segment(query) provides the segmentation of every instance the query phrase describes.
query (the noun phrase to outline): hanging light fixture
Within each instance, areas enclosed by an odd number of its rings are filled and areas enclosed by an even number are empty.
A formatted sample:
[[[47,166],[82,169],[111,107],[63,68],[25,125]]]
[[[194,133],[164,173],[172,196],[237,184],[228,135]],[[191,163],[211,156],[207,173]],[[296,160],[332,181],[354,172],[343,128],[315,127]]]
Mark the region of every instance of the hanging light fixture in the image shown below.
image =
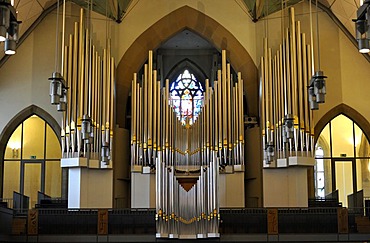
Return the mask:
[[[358,10],[357,11],[357,19],[354,20],[356,24],[355,23],[356,31],[356,38],[358,42],[358,46],[359,52],[364,54],[370,52],[370,0],[365,0]]]
[[[58,35],[59,31],[59,0],[57,3],[57,9],[56,32],[56,47],[55,66],[55,70],[52,75],[53,76],[47,80],[50,80],[50,93],[49,93],[52,105],[57,105],[57,110],[60,111],[65,111],[66,109],[66,97],[67,89],[65,81],[62,74],[61,73],[62,68],[60,66],[61,62],[63,66],[63,60],[59,60],[59,39]],[[65,19],[65,11],[63,11],[63,22]],[[64,41],[64,24],[63,27],[63,34],[62,38]],[[4,48],[7,48],[6,44]],[[66,4],[64,3],[63,7]],[[63,55],[62,58],[63,59]]]
[[[4,48],[5,54],[10,55],[14,55],[16,52],[16,44],[18,40],[18,33],[19,25],[20,21],[17,20],[17,16],[14,6],[13,8],[13,4],[8,1],[0,1],[0,42],[5,42]]]
[[[312,66],[312,71],[313,75],[311,79],[309,84],[308,89],[310,108],[312,110],[318,110],[319,108],[319,103],[325,103],[326,87],[325,79],[328,76],[324,76],[324,72],[319,69],[321,69],[320,60],[320,54],[319,31],[318,8],[318,4],[317,0],[316,1],[316,21],[317,27],[316,25],[317,39],[317,50],[318,64],[317,66],[319,71],[313,71],[314,69],[314,63]],[[312,21],[311,0],[310,3],[310,15],[311,41],[312,55],[313,53],[313,40],[312,25]]]

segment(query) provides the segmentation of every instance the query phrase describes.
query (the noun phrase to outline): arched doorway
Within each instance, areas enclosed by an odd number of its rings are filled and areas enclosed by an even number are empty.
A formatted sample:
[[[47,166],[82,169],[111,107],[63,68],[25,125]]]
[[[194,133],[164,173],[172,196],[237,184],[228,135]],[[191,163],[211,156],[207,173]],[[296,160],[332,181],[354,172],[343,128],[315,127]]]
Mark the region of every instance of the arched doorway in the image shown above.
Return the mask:
[[[320,198],[337,197],[344,207],[354,207],[362,205],[362,201],[361,196],[363,192],[363,197],[370,197],[370,171],[369,163],[370,159],[369,152],[369,142],[363,129],[349,116],[342,113],[331,119],[320,132],[316,144],[316,152],[315,156],[316,160],[315,171],[315,196]]]
[[[60,166],[61,151],[60,142],[54,128],[58,127],[55,120],[46,112],[35,106],[30,106],[21,112],[15,117],[10,122],[2,134],[1,139],[3,146],[2,151],[4,151],[1,161],[2,167],[2,176],[1,180],[2,184],[2,198],[13,199],[13,191],[29,197],[29,206],[34,207],[37,202],[37,196],[38,192],[44,193],[51,197],[61,197],[62,193],[62,174]]]

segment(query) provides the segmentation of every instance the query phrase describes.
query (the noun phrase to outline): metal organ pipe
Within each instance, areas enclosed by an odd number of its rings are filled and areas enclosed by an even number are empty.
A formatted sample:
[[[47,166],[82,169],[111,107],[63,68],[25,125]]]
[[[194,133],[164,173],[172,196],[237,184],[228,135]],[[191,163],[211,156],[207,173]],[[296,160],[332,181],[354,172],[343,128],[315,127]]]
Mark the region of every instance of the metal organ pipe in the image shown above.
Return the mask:
[[[157,71],[153,69],[153,54],[150,50],[148,57],[148,64],[144,65],[143,77],[140,81],[135,73],[131,87],[132,109],[131,166],[151,166],[151,172],[156,172],[156,203],[157,237],[167,236],[175,238],[179,234],[197,232],[205,237],[210,233],[218,233],[218,199],[218,183],[219,165],[225,166],[244,165],[244,134],[243,81],[239,72],[237,80],[233,82],[230,64],[226,63],[226,51],[222,51],[222,70],[217,71],[217,78],[211,86],[209,79],[205,80],[202,109],[197,118],[185,118],[185,123],[181,123],[180,119],[182,118],[181,107],[175,107],[176,103],[170,98],[170,82],[167,78],[161,88],[161,82],[157,80]],[[180,181],[181,177],[194,178],[197,184],[186,190]],[[180,109],[180,114],[176,114],[174,109]],[[143,148],[140,147],[143,142]]]
[[[306,42],[306,35],[301,32],[301,25],[299,21],[295,21],[294,13],[294,9],[290,7],[289,16],[289,28],[285,28],[282,43],[273,57],[266,38],[263,42],[263,55],[261,58],[260,70],[261,108],[261,118],[264,155],[264,165],[268,166],[277,159],[283,159],[292,156],[308,156],[312,155],[313,148],[312,135],[312,112],[309,108],[307,90],[308,80],[310,80],[312,59],[312,52],[310,52],[310,46]],[[273,151],[277,151],[277,156],[274,157]]]
[[[67,45],[63,47],[64,53],[63,74],[66,78],[66,86],[68,86],[65,92],[66,106],[63,116],[63,121],[62,128],[65,129],[63,144],[65,144],[61,158],[86,157],[88,160],[100,158],[102,162],[108,164],[111,159],[113,130],[112,128],[113,120],[114,100],[113,98],[115,65],[110,53],[110,45],[108,45],[108,51],[104,48],[102,58],[94,45],[91,36],[90,29],[85,28],[84,10],[81,8],[79,22],[74,22],[73,34],[69,35],[68,41],[64,42]],[[106,146],[103,155],[100,146],[102,145]],[[101,130],[103,123],[107,129],[104,131]],[[106,137],[102,137],[104,133]]]

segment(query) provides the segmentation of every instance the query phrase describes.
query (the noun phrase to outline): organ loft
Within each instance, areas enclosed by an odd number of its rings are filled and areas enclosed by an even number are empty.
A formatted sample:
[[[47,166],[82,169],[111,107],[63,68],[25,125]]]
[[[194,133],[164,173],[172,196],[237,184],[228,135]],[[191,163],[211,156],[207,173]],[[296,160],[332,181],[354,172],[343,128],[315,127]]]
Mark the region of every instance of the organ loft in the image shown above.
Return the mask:
[[[235,71],[227,60],[227,50],[222,50],[220,54],[214,56],[214,64],[211,71],[213,79],[198,80],[193,73],[194,68],[190,65],[172,81],[168,79],[160,80],[154,51],[149,50],[147,61],[138,73],[133,73],[130,91],[130,148],[131,208],[156,208],[156,238],[198,238],[219,237],[220,207],[243,207],[245,203],[245,189],[244,185],[246,165],[245,148],[245,133],[250,118],[245,111],[248,107],[247,94],[241,72]],[[61,166],[69,171],[68,208],[102,207],[111,205],[112,191],[106,189],[112,187],[115,149],[119,152],[120,148],[113,147],[114,136],[114,95],[115,65],[109,38],[101,56],[95,48],[82,8],[79,22],[75,23],[73,32],[64,46],[60,72],[54,72],[51,78],[51,103],[63,112],[61,137],[63,156]],[[294,8],[289,9],[289,24],[284,30],[279,50],[274,56],[268,45],[268,38],[264,38],[260,69],[260,117],[263,157],[265,195],[264,206],[276,205],[276,200],[270,197],[280,190],[286,190],[283,185],[287,179],[276,171],[285,171],[290,179],[307,181],[307,167],[313,166],[313,146],[312,109],[316,109],[319,103],[324,102],[325,92],[325,78],[321,71],[315,73],[313,52],[300,28],[300,21],[295,20]],[[300,196],[281,199],[277,204],[292,206],[307,206],[307,184],[293,184],[288,188],[292,193],[300,190]],[[86,191],[98,196],[107,195],[96,201],[85,195]],[[274,193],[269,193],[268,184],[281,185]]]

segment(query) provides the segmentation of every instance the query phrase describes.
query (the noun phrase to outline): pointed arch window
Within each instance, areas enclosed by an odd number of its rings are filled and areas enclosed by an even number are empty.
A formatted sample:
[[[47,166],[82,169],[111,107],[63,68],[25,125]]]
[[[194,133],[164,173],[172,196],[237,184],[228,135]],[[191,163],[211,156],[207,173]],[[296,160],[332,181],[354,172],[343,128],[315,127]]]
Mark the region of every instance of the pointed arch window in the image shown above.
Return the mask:
[[[60,165],[61,151],[59,140],[52,128],[44,119],[36,115],[32,115],[22,122],[14,131],[8,140],[3,158],[3,193],[2,197],[8,199],[13,198],[13,191],[29,197],[29,206],[34,207],[38,200],[38,191],[54,198],[61,198],[62,173]]]
[[[340,114],[329,121],[320,133],[316,144],[315,155],[316,162],[315,167],[315,196],[318,197],[338,198],[339,202],[342,202],[343,206],[355,206],[350,204],[349,196],[352,197],[358,192],[362,191],[364,199],[370,197],[370,144],[363,131],[350,117]]]
[[[185,69],[177,78],[171,85],[170,89],[170,93],[172,105],[179,119],[184,126],[188,120],[190,125],[194,123],[198,116],[201,110],[203,102],[204,97],[203,93],[204,91],[202,85],[188,69]]]

